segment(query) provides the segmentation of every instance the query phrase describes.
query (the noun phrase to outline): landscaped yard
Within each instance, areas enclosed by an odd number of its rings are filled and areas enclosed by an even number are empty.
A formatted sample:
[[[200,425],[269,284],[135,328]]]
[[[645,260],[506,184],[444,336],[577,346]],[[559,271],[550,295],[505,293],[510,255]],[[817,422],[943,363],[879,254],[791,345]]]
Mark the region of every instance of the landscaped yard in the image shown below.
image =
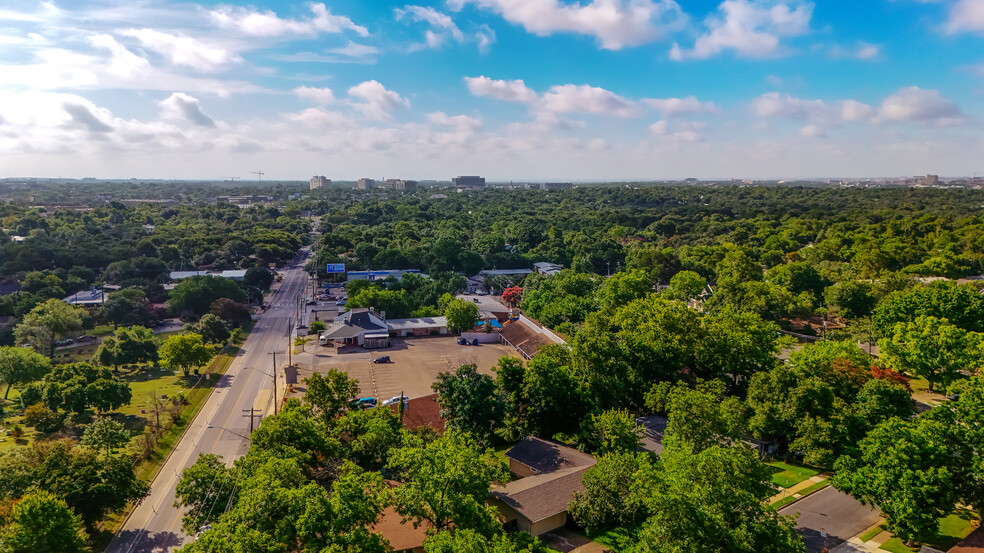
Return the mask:
[[[617,528],[593,537],[589,536],[594,541],[604,546],[613,552],[618,553],[632,543],[632,536],[630,532],[623,528]]]
[[[804,466],[778,461],[774,461],[767,464],[772,472],[773,483],[782,488],[789,488],[812,477],[817,475],[820,471]]]
[[[944,551],[949,550],[969,534],[974,528],[971,521],[978,519],[976,513],[968,509],[960,509],[955,513],[942,520],[937,536],[923,544]],[[920,547],[913,549],[905,546],[899,538],[894,537],[881,546],[882,549],[895,553],[916,553]]]

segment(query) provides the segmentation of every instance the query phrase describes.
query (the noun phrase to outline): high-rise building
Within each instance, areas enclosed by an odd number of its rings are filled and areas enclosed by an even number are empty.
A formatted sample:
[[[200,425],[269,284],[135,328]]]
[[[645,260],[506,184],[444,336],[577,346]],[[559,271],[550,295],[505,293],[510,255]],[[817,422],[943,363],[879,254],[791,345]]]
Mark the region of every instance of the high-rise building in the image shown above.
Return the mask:
[[[313,176],[310,180],[310,189],[313,190],[325,187],[331,186],[332,181],[324,176]]]
[[[357,183],[357,188],[361,190],[367,190],[373,188],[375,185],[375,180],[370,178],[360,178]]]
[[[452,178],[452,185],[456,187],[484,187],[486,183],[486,179],[479,176],[460,176]]]

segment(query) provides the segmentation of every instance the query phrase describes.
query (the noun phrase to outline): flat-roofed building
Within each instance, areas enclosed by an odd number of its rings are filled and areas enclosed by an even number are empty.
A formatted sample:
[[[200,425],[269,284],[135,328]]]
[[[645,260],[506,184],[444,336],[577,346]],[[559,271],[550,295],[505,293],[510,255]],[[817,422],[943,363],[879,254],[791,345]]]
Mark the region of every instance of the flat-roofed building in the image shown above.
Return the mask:
[[[310,180],[310,189],[313,190],[321,188],[330,187],[332,183],[331,179],[329,179],[322,175],[323,176],[313,176]]]
[[[452,185],[456,187],[484,187],[486,184],[486,180],[484,177],[476,176],[460,176],[452,178]]]
[[[368,178],[360,178],[357,182],[357,188],[361,190],[367,190],[375,187],[376,183],[374,179]]]

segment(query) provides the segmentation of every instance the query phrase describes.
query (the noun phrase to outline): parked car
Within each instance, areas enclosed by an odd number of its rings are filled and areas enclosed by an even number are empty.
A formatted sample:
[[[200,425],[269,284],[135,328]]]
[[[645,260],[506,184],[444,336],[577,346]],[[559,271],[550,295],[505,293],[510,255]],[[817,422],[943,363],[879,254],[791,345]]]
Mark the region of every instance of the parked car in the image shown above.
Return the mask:
[[[396,404],[403,400],[403,404],[405,407],[410,399],[405,396],[395,396],[387,400],[382,403],[383,406],[395,405]]]
[[[379,364],[388,363],[392,362],[390,356],[382,356],[374,359],[373,363]]]
[[[310,300],[306,302],[306,305],[317,305],[317,301],[315,300]]]
[[[458,338],[457,342],[459,346],[460,345],[468,345],[468,341],[464,338]]]
[[[376,407],[377,403],[376,398],[372,397],[364,397],[356,400],[356,407],[360,409],[370,409]]]
[[[346,299],[343,299],[336,301],[336,305],[338,306],[342,306],[346,305],[347,301]]]
[[[96,337],[86,335],[82,335],[75,338],[76,342],[80,342],[78,343],[85,342],[94,341]]]
[[[305,329],[308,327],[299,321],[296,325],[296,329],[300,330],[301,329]]]

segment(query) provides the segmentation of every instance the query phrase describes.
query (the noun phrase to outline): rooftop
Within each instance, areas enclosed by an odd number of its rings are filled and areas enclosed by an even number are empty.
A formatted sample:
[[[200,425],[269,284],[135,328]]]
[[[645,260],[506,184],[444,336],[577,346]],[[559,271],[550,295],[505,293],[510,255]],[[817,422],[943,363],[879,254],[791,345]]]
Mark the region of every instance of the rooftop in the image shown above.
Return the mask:
[[[593,456],[555,442],[531,436],[526,438],[509,450],[506,454],[509,458],[525,465],[539,473],[550,473],[564,469],[593,466],[596,462]]]

